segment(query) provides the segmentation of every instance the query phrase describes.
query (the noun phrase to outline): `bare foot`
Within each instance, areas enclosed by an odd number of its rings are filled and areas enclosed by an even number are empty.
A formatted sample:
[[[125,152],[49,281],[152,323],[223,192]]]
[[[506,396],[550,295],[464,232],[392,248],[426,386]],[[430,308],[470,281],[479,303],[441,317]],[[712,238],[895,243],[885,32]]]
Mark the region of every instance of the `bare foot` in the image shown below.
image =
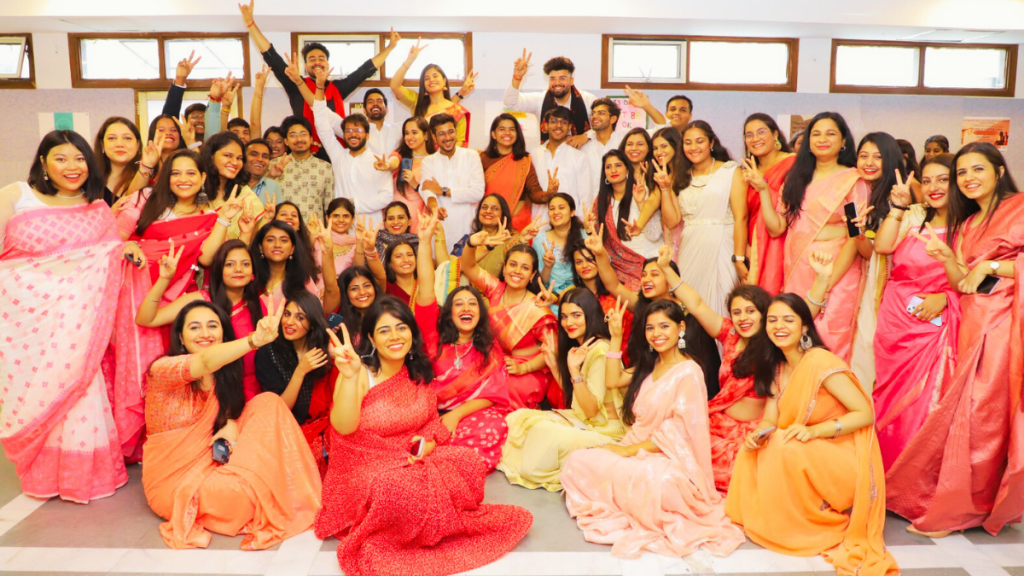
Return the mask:
[[[943,531],[927,532],[916,529],[912,524],[907,526],[906,531],[910,533],[929,538],[943,538],[951,534],[951,531]]]

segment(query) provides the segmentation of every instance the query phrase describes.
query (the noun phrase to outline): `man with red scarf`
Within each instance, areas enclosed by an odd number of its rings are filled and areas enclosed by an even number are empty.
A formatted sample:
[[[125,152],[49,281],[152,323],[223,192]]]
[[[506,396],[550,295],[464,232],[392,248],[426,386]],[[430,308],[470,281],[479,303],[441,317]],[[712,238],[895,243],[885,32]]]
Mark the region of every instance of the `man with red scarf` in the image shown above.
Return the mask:
[[[297,86],[285,74],[288,63],[278,54],[273,46],[256,25],[253,16],[254,0],[250,0],[249,5],[239,4],[241,13],[250,35],[265,61],[286,92],[294,115],[304,117],[314,126],[314,119],[310,103],[305,101]],[[329,108],[341,116],[345,116],[344,99],[357,89],[361,83],[374,75],[400,40],[400,35],[392,30],[388,44],[382,51],[343,78],[332,80],[327,87],[325,97]],[[306,44],[301,50],[307,74],[315,74],[317,70],[329,70],[329,52],[324,45],[315,42]],[[321,137],[314,128],[311,135],[313,140],[311,149],[318,158],[329,162],[328,156],[321,146]],[[312,94],[317,89],[312,78],[306,76],[304,80]]]
[[[564,107],[569,109],[571,117],[571,131],[566,143],[576,149],[588,141],[586,133],[591,128],[589,122],[590,106],[597,97],[589,92],[578,90],[574,85],[575,66],[570,59],[560,56],[546,62],[543,69],[548,78],[548,91],[541,93],[520,93],[520,85],[528,70],[532,53],[528,54],[524,48],[522,57],[517,59],[515,63],[512,81],[506,89],[503,100],[504,105],[510,109],[534,114],[540,122],[541,141],[546,142],[548,138],[547,127],[544,120],[548,111],[556,107]]]

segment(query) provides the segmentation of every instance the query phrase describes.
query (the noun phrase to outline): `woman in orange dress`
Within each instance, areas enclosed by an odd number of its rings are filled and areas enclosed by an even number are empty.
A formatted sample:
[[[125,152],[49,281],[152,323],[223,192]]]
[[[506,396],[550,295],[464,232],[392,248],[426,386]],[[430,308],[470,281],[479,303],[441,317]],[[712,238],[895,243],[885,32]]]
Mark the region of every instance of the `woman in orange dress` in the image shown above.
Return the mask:
[[[768,397],[761,423],[749,433],[737,458],[726,502],[726,513],[743,528],[750,540],[772,551],[798,556],[822,555],[842,575],[880,576],[899,573],[898,566],[884,545],[885,497],[884,471],[873,425],[874,418],[870,394],[863,389],[846,363],[824,347],[806,303],[797,295],[785,293],[772,298],[766,315],[765,334],[755,339],[751,352],[755,357],[755,388],[760,395]]]
[[[297,423],[280,397],[270,393],[260,394],[246,404],[242,388],[242,356],[276,339],[282,308],[271,308],[248,338],[235,340],[229,317],[215,305],[202,300],[186,304],[173,323],[170,354],[154,362],[149,371],[146,422],[149,437],[144,447],[143,487],[150,509],[166,520],[159,528],[166,546],[177,549],[209,546],[212,532],[231,536],[245,534],[240,547],[245,550],[263,550],[310,528],[320,504],[321,483],[318,471]],[[211,458],[211,447],[217,439],[225,439],[231,448],[228,462],[220,465]]]
[[[486,195],[497,194],[504,198],[512,211],[513,216],[507,226],[512,230],[521,231],[530,224],[533,204],[545,205],[558,190],[545,191],[540,184],[529,153],[526,149],[525,139],[520,125],[516,118],[507,112],[497,115],[492,123],[489,143],[486,149],[480,152],[481,163],[484,170]]]

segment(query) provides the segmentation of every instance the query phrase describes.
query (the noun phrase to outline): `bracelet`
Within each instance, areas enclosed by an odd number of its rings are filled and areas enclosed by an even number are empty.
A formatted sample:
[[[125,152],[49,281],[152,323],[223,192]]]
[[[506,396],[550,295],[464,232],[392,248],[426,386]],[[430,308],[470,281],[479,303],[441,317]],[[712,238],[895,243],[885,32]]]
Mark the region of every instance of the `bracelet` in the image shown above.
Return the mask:
[[[216,98],[209,94],[208,99],[213,102],[219,103],[223,100],[221,99],[223,98],[217,97]]]
[[[253,339],[254,332],[250,333],[247,339],[248,344],[252,350],[255,350],[259,348],[255,343]]]
[[[372,259],[378,259],[379,257],[379,252],[376,250],[372,252],[364,252],[364,257]]]
[[[148,170],[152,172],[155,168],[154,167],[143,164],[141,160],[135,163],[141,167],[139,168],[143,168]]]
[[[522,81],[524,77],[517,77],[513,76],[513,80],[519,82],[521,82]]]
[[[622,353],[623,352],[620,351],[616,352],[607,352],[604,356],[608,359],[616,359],[621,360],[622,358]]]
[[[250,22],[245,25],[248,27],[254,26],[253,25],[256,23],[253,21]]]
[[[899,210],[901,211],[905,211],[909,210],[909,206],[903,206],[893,203],[890,199],[889,204],[889,206],[893,209]]]
[[[807,300],[811,303],[817,306],[822,308],[826,308],[827,306],[827,297],[826,300],[822,302],[818,302],[814,300],[811,296],[810,291],[808,291],[807,294]]]
[[[835,427],[836,431],[834,436],[831,438],[835,438],[839,436],[842,430],[842,426],[841,423],[838,418],[834,419]]]
[[[230,227],[231,223],[231,221],[220,217],[217,218],[217,223],[222,225],[225,227]]]
[[[147,293],[147,300],[154,302],[158,304],[162,301],[161,300],[160,298],[154,299],[149,297]]]
[[[673,293],[685,282],[681,278],[678,283],[668,291],[671,295]]]
[[[467,97],[462,94],[461,91],[460,91],[455,94],[461,99],[459,100],[465,100]]]

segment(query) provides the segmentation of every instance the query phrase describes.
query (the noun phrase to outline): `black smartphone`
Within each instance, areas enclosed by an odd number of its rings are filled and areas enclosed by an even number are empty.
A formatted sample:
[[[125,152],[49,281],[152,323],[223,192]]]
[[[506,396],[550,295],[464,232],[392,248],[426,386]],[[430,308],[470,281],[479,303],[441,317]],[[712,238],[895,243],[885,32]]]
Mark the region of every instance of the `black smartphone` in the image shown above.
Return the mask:
[[[141,269],[142,263],[141,259],[138,260],[134,259],[130,253],[125,253],[124,258],[130,263],[136,267]]]
[[[1001,280],[1000,276],[992,275],[988,275],[982,280],[977,289],[976,293],[990,295]]]
[[[857,211],[855,203],[851,202],[844,205],[845,216],[847,220],[848,234],[851,238],[857,237],[861,235],[861,229],[852,221],[857,218]]]
[[[413,158],[402,158],[400,166],[401,170],[413,170]]]
[[[212,459],[219,464],[227,464],[230,458],[230,448],[227,440],[223,438],[220,438],[214,441],[212,449]]]
[[[334,313],[327,316],[327,324],[329,329],[333,331],[339,327],[343,323],[343,319],[341,315]]]

